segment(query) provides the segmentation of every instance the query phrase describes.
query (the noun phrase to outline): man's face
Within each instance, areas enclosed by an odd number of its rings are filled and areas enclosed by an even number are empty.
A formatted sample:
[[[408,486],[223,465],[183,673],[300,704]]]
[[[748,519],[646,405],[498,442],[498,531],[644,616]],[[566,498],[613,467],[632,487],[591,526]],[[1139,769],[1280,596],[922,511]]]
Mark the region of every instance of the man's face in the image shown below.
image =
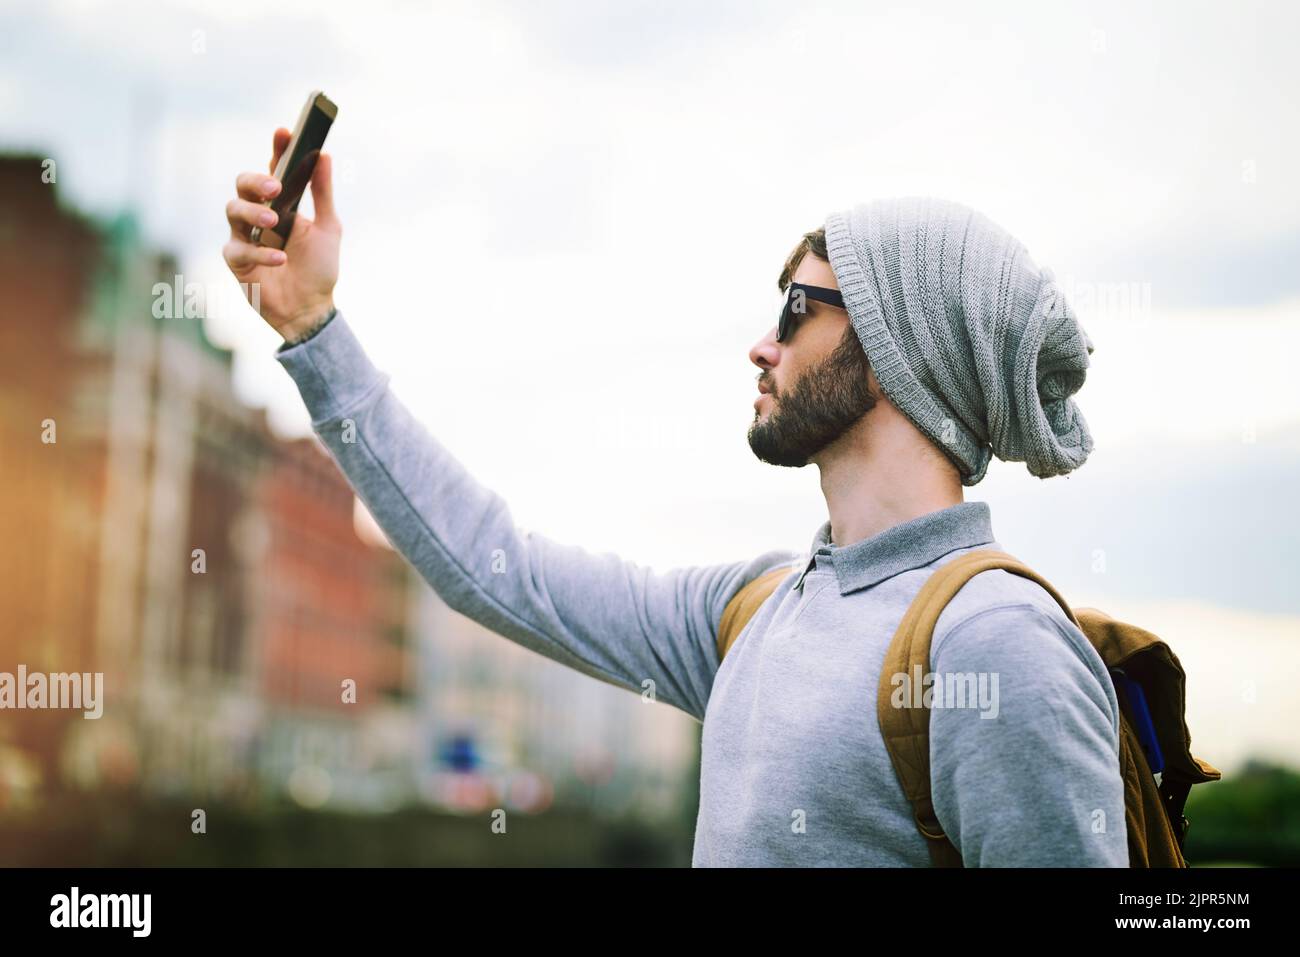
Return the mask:
[[[755,404],[755,417],[748,434],[750,447],[761,461],[780,466],[801,467],[853,426],[876,402],[870,390],[869,364],[845,309],[806,299],[806,313],[796,317],[792,333],[782,342],[777,342],[775,325],[750,351],[750,360],[762,370],[758,378],[760,395]],[[793,277],[795,282],[839,289],[830,264],[811,253],[805,255]]]

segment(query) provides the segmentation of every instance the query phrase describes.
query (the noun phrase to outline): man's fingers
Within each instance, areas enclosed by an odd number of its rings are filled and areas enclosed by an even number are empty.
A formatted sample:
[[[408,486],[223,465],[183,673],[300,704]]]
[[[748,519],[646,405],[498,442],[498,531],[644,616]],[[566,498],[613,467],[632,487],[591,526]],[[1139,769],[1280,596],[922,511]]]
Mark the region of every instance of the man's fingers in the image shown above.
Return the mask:
[[[232,231],[232,237],[247,239],[253,226],[260,226],[264,228],[273,226],[278,218],[276,213],[268,207],[248,200],[236,198],[229,201],[226,208],[226,215]]]
[[[275,130],[273,136],[273,153],[269,168],[269,172],[274,174],[281,157],[287,147],[292,135],[288,129],[281,127]]]
[[[259,266],[276,266],[284,264],[287,257],[283,251],[268,247],[258,246],[238,238],[233,238],[223,246],[223,257],[230,268],[237,273]]]
[[[278,193],[281,183],[272,176],[254,172],[243,172],[238,175],[236,181],[237,194],[243,199],[259,203],[270,199]]]

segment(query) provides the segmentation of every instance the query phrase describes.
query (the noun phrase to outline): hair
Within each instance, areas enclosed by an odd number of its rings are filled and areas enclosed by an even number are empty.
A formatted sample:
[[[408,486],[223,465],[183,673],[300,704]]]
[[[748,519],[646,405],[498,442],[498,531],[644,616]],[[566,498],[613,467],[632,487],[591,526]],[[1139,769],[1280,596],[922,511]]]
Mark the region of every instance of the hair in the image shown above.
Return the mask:
[[[824,227],[805,233],[785,262],[778,281],[778,288],[780,292],[784,293],[793,279],[795,273],[806,254],[810,252],[819,258],[829,262]]]

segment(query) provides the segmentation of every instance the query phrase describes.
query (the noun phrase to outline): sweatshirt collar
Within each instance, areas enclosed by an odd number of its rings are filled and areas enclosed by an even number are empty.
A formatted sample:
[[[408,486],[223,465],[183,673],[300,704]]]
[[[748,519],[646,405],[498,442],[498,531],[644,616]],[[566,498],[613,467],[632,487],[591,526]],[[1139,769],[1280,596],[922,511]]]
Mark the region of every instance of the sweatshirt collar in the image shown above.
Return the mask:
[[[847,546],[837,546],[831,543],[831,528],[829,520],[822,524],[813,539],[810,560],[793,587],[800,588],[807,573],[817,566],[819,557],[834,568],[842,595],[873,585],[906,571],[926,566],[953,550],[994,543],[990,509],[986,502],[974,501],[960,503],[896,525],[871,537]]]

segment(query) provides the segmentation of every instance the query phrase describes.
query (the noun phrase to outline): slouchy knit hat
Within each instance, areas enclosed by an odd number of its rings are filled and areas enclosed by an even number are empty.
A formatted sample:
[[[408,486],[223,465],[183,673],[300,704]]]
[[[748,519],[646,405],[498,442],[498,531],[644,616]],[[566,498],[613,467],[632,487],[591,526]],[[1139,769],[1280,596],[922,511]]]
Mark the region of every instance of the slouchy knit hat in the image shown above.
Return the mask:
[[[966,486],[983,479],[991,456],[1025,462],[1031,474],[1043,478],[1067,473],[1084,463],[1094,444],[1085,420],[1072,397],[1083,384],[1093,346],[1048,269],[1037,267],[1022,244],[982,214],[956,203],[930,198],[905,198],[867,203],[827,216],[825,228],[828,255],[853,325],[886,397],[955,463]]]

